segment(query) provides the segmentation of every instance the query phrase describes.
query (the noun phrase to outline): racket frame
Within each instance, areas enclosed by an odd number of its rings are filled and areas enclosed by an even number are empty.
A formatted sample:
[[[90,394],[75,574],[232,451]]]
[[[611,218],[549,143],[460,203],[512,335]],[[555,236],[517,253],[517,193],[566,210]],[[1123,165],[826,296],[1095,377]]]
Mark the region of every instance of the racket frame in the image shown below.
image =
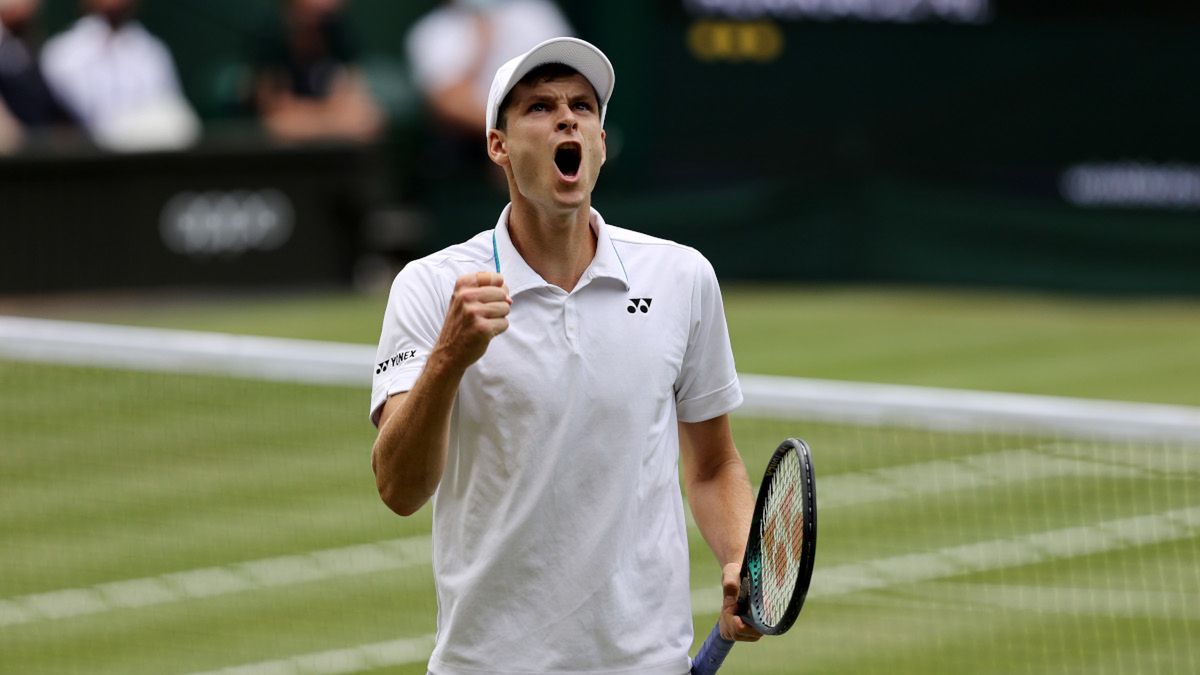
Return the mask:
[[[737,613],[745,622],[766,635],[780,635],[792,627],[803,605],[810,584],[815,557],[816,535],[816,494],[810,447],[802,440],[789,438],[778,447],[768,464],[758,494],[740,577]],[[803,512],[805,516],[801,557],[801,568],[798,572],[795,589],[781,620],[774,626],[765,625],[755,610],[750,595],[756,591],[761,595],[761,588],[753,583],[750,562],[755,557],[761,557],[760,529],[768,493],[779,465],[788,452],[796,452],[800,460],[803,485]],[[718,622],[705,640],[693,661],[691,673],[695,675],[715,675],[736,642],[720,636]]]
[[[768,464],[758,494],[746,550],[743,559],[741,572],[738,613],[746,623],[765,635],[779,635],[790,629],[800,613],[808,592],[814,565],[817,530],[815,485],[810,447],[802,440],[790,437],[778,447]],[[767,624],[760,610],[763,604],[761,584],[753,582],[754,569],[761,569],[762,551],[761,528],[770,489],[780,465],[789,452],[795,452],[800,462],[804,521],[800,565],[794,589],[788,605],[779,621],[773,625]]]

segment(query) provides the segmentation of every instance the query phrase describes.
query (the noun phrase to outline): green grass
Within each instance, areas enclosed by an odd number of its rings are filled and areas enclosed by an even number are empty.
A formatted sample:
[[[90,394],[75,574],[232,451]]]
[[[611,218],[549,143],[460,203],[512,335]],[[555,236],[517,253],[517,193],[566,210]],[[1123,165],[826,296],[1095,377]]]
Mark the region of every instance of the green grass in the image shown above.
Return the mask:
[[[436,606],[429,566],[325,578],[216,595],[5,625],[6,599],[427,534],[430,509],[401,520],[378,502],[368,462],[371,439],[365,390],[0,361],[0,673],[187,673],[431,634]],[[898,582],[878,590],[822,594],[820,582],[791,634],[735,649],[725,673],[1192,673],[1200,669],[1200,527],[1172,539],[1015,566]],[[1198,404],[1200,314],[1195,304],[910,291],[736,288],[726,294],[739,368],[744,371]],[[822,509],[818,570],[952,547],[1200,506],[1200,448],[1166,444],[1115,444],[990,433],[949,433],[737,418],[734,431],[755,479],[774,445],[786,435],[803,435],[815,448],[819,484],[831,502],[857,489],[846,479],[897,476],[914,464],[943,467],[919,491]],[[328,295],[76,307],[34,312],[80,319],[362,342],[374,340],[382,298]],[[1002,467],[1007,480],[971,485],[961,463],[1015,449],[1030,450],[1028,463]],[[715,586],[718,570],[702,541],[694,536],[692,580],[696,589]],[[1075,469],[1043,479],[1036,469],[1067,457]],[[362,672],[424,673],[417,662]],[[700,608],[696,632],[705,635],[714,617]]]

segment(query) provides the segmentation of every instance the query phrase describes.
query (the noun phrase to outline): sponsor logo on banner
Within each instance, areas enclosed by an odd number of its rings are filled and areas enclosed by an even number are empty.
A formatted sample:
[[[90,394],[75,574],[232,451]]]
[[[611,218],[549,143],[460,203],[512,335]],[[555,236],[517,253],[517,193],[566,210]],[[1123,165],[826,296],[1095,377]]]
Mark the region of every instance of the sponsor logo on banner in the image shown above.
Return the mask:
[[[180,192],[169,199],[160,216],[160,232],[164,245],[173,252],[190,257],[236,256],[252,251],[270,251],[280,248],[290,239],[294,228],[294,208],[288,196],[276,189],[226,191]]]

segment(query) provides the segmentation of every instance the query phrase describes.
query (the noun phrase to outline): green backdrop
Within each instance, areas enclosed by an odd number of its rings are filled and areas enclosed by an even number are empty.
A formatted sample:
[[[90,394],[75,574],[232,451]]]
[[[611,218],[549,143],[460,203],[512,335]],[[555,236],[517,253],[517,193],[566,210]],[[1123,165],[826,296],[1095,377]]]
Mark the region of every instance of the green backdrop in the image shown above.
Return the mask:
[[[941,21],[907,24],[760,18],[750,27],[778,42],[769,58],[705,58],[690,45],[689,34],[703,21],[727,31],[746,26],[721,16],[699,16],[682,0],[562,3],[580,34],[605,48],[616,66],[618,83],[609,117],[610,157],[595,200],[611,222],[692,243],[709,256],[722,274],[736,277],[995,284],[1083,290],[1170,293],[1200,293],[1200,205],[1130,205],[1101,208],[1072,206],[1059,192],[1062,174],[1079,163],[1200,166],[1200,90],[1193,83],[1200,66],[1200,10],[1186,3],[1030,3],[996,0],[986,24],[954,24]],[[428,122],[404,64],[403,37],[409,25],[436,1],[351,0],[351,21],[366,50],[365,67],[392,117],[395,199],[429,214],[432,224],[421,250],[434,249],[491,226],[505,195],[481,180],[435,182],[422,171],[422,150]],[[188,96],[213,127],[251,118],[238,97],[245,87],[245,61],[258,21],[280,4],[275,0],[142,0],[141,19],[173,48]],[[78,12],[74,0],[46,0],[42,15],[48,33],[65,26]]]

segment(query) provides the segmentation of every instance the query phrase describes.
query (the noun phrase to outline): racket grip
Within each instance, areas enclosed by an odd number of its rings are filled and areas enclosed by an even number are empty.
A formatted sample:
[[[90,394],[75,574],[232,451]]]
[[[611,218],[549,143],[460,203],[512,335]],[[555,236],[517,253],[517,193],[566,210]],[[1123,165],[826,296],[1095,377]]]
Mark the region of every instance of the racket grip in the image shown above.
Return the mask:
[[[720,635],[719,624],[714,626],[712,630],[700,648],[693,662],[691,671],[692,675],[714,675],[719,669],[734,644],[734,640],[727,640]]]

